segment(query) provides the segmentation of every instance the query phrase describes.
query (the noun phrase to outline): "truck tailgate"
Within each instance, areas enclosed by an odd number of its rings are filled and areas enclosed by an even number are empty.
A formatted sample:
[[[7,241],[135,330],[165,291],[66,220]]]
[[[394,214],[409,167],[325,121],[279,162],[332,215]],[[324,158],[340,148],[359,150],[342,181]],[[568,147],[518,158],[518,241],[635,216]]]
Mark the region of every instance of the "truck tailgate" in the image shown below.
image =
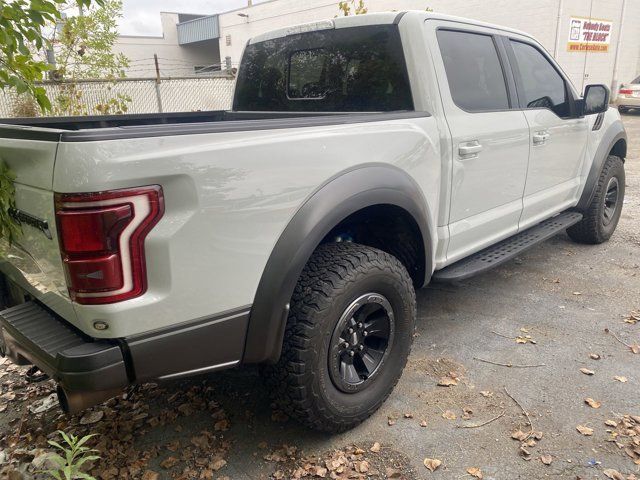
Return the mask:
[[[15,175],[15,201],[16,211],[13,216],[20,222],[22,232],[11,245],[4,239],[0,240],[0,270],[28,293],[68,320],[75,320],[75,314],[68,296],[63,267],[56,234],[54,195],[52,189],[54,168],[58,144],[59,134],[57,130],[7,126],[0,125],[0,161],[4,162]]]

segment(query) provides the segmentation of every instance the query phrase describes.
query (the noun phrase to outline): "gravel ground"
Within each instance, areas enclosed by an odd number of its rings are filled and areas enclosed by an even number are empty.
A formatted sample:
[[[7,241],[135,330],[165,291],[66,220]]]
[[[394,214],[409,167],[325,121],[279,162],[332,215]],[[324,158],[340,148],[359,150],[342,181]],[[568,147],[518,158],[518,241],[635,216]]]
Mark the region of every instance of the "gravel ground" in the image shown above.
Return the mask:
[[[345,434],[329,436],[307,431],[272,408],[263,390],[258,369],[243,369],[158,387],[148,385],[133,395],[98,407],[83,418],[62,416],[55,408],[40,414],[31,414],[26,408],[52,391],[51,382],[31,386],[22,380],[23,370],[6,362],[0,366],[0,428],[0,465],[5,460],[5,473],[14,468],[24,470],[34,457],[39,459],[47,440],[58,427],[82,434],[94,432],[101,434],[93,441],[103,458],[91,472],[103,478],[223,478],[234,479],[298,478],[303,472],[317,478],[350,474],[348,478],[537,479],[541,478],[598,479],[640,476],[640,467],[625,450],[640,434],[629,415],[640,416],[640,356],[623,344],[640,343],[640,324],[624,318],[640,309],[640,113],[624,115],[630,141],[627,163],[627,197],[618,230],[610,242],[596,247],[573,244],[563,233],[503,266],[455,286],[434,286],[418,292],[418,333],[409,364],[395,392],[376,415],[359,427]],[[426,457],[442,462],[433,474],[422,464]],[[452,379],[450,387],[436,386],[442,377]],[[593,399],[598,409],[584,403],[587,398]],[[608,468],[625,475],[617,477]]]

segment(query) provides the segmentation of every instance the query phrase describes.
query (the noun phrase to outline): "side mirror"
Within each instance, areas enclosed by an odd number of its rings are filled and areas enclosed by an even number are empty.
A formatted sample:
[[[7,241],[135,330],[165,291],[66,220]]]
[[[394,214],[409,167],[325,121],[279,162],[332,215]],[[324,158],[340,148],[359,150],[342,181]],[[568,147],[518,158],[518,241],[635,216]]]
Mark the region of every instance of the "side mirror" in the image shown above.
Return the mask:
[[[600,84],[596,84],[594,85],[588,85],[585,90],[582,102],[582,115],[588,115],[607,112],[610,96],[610,90],[606,85]]]

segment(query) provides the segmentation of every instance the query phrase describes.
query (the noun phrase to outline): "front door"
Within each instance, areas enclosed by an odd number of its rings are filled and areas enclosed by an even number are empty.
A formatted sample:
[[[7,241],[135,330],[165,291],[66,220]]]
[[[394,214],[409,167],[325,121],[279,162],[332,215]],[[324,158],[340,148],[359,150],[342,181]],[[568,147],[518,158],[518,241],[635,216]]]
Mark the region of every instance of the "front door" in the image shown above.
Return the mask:
[[[523,203],[523,210],[520,228],[524,229],[574,205],[580,192],[582,165],[586,155],[588,128],[587,118],[576,116],[574,96],[568,82],[540,47],[530,41],[512,39],[505,42],[516,81],[520,103],[530,128],[530,146],[529,165]]]
[[[432,35],[439,46],[439,52],[434,52],[434,62],[440,79],[447,79],[439,83],[446,119],[452,139],[453,161],[449,222],[450,238],[446,262],[451,263],[517,232],[519,219],[522,211],[522,197],[525,184],[529,151],[529,128],[522,111],[515,104],[515,89],[511,72],[505,68],[499,52],[503,51],[499,38],[492,29],[448,22],[429,20]]]

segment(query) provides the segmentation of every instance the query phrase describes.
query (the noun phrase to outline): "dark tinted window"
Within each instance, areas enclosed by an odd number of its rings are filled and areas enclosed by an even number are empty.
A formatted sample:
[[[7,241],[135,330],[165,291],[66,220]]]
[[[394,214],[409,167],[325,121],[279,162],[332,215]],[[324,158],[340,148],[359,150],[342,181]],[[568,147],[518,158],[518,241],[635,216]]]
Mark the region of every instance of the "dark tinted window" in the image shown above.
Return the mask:
[[[491,36],[457,31],[439,30],[437,36],[452,96],[456,105],[465,110],[473,112],[508,109],[509,105],[508,95],[503,72],[495,45]]]
[[[548,108],[561,117],[569,116],[570,112],[565,83],[563,78],[542,53],[536,48],[526,43],[511,41],[520,74],[521,82],[521,99],[527,108]]]
[[[396,24],[371,26],[319,31],[293,35],[248,45],[245,51],[239,73],[234,104],[234,110],[247,111],[380,111],[414,110],[403,51]]]
[[[637,78],[630,83],[634,84],[640,84],[640,77]]]

